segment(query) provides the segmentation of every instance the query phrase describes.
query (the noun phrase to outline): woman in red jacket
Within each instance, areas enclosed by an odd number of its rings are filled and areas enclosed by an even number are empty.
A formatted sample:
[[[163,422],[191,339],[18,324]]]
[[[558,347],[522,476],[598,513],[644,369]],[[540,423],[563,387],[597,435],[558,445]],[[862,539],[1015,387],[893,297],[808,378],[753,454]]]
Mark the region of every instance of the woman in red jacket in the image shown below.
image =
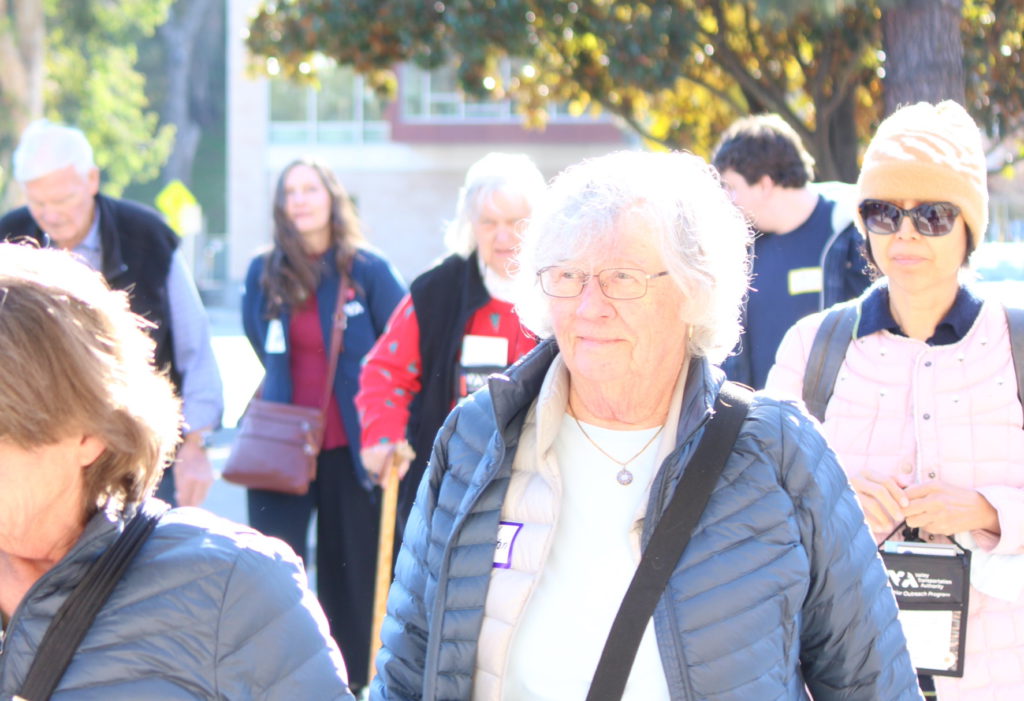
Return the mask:
[[[523,330],[510,302],[509,264],[519,242],[519,229],[545,185],[543,176],[527,155],[491,153],[470,166],[458,198],[455,219],[449,224],[445,240],[452,254],[416,279],[392,316],[385,331],[366,358],[356,402],[362,428],[362,461],[369,475],[380,477],[392,445],[407,438],[416,456],[400,465],[399,525],[404,524],[438,428],[455,403],[484,384],[489,373],[503,369],[533,348],[536,340]]]

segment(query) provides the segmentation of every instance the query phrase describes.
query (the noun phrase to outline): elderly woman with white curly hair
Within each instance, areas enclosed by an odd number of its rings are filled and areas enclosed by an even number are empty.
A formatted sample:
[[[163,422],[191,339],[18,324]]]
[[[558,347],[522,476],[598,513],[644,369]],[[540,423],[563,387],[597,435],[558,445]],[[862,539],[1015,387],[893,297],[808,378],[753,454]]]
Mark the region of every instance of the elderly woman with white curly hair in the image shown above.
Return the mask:
[[[546,339],[534,351],[454,410],[439,434],[408,525],[389,599],[372,696],[379,699],[804,699],[907,699],[920,697],[884,572],[853,492],[816,426],[796,405],[734,389],[715,366],[736,341],[740,303],[747,285],[747,227],[708,165],[691,154],[622,152],[584,162],[558,176],[525,232],[520,256],[518,309],[526,325]],[[720,475],[708,481],[706,506],[678,511],[713,463],[703,443],[720,450]],[[664,575],[643,615],[627,606],[659,570]],[[646,565],[655,550],[692,532],[683,553]],[[747,406],[734,438],[716,427],[735,413],[734,397]]]

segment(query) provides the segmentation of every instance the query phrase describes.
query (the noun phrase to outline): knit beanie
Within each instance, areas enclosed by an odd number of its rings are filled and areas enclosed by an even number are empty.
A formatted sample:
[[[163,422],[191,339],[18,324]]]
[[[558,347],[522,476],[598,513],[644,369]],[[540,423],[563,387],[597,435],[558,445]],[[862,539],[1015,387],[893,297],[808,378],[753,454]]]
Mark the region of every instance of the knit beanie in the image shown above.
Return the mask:
[[[882,122],[867,148],[858,180],[859,201],[874,199],[893,201],[908,199],[924,202],[947,201],[959,206],[970,233],[975,249],[984,238],[988,220],[988,195],[986,158],[979,129],[963,107],[954,101],[944,101],[936,105],[924,102],[900,108]],[[858,228],[865,234],[864,224],[858,212],[856,219]]]

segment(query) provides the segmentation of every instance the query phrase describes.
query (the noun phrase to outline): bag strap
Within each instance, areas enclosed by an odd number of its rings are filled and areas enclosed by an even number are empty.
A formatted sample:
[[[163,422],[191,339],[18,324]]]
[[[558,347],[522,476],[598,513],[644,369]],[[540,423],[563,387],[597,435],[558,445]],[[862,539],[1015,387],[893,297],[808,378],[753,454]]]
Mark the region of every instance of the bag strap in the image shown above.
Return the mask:
[[[347,324],[347,318],[345,312],[345,308],[348,286],[343,275],[339,283],[338,294],[335,305],[330,345],[327,358],[327,375],[324,387],[324,393],[320,405],[321,413],[325,418],[330,398],[333,392],[337,366],[341,354],[343,350],[343,333]]]
[[[18,696],[30,701],[47,701],[54,691],[96,616],[107,600],[131,562],[168,508],[167,503],[149,498],[140,505],[135,515],[114,542],[88,569],[82,579],[61,606],[50,623],[39,645]]]
[[[836,379],[850,341],[852,340],[858,314],[855,306],[850,305],[834,309],[827,314],[814,338],[805,371],[802,395],[808,411],[820,421],[824,420],[825,409],[833,393]],[[1024,408],[1024,309],[1004,306],[1019,401]]]
[[[809,355],[804,374],[802,396],[808,412],[820,422],[824,420],[825,410],[834,390],[836,379],[852,338],[859,314],[859,309],[853,305],[846,305],[832,309],[826,314],[815,335]]]
[[[753,396],[750,391],[731,382],[725,382],[715,402],[715,410],[700,442],[650,539],[613,622],[587,696],[587,701],[608,701],[621,699],[643,635],[670,577],[681,557],[708,502],[738,435]]]
[[[1008,329],[1011,352],[1015,373],[1019,400],[1024,408],[1024,309],[1004,306]]]

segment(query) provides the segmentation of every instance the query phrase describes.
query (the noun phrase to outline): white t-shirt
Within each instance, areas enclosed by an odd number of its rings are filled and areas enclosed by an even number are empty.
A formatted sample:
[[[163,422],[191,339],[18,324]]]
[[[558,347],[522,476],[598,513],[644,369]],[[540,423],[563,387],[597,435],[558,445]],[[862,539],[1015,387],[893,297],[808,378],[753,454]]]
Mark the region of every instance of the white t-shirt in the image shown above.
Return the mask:
[[[560,510],[548,557],[510,644],[503,698],[510,701],[533,700],[571,701],[585,698],[612,622],[640,559],[634,545],[648,493],[658,465],[658,439],[626,466],[633,474],[633,482],[625,487],[616,480],[621,466],[605,456],[588,441],[569,414],[564,415],[553,447],[562,481]],[[623,698],[646,701],[670,698],[651,620],[644,634]],[[630,431],[612,430],[584,424],[587,434],[607,452],[623,461],[638,452],[659,428]]]

